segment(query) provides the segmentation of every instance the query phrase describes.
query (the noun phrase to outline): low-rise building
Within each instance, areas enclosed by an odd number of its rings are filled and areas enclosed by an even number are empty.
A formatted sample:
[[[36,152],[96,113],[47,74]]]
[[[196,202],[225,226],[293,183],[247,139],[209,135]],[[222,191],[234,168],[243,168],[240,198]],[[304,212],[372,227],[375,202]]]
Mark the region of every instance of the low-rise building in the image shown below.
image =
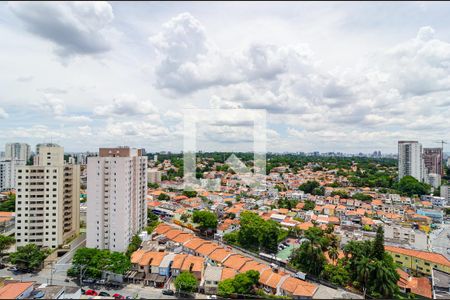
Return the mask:
[[[397,247],[389,246],[385,246],[385,250],[391,254],[394,261],[404,268],[408,269],[412,272],[416,274],[431,275],[433,269],[435,269],[446,272],[450,272],[450,261],[446,257],[441,254],[431,252],[415,250],[408,249]]]

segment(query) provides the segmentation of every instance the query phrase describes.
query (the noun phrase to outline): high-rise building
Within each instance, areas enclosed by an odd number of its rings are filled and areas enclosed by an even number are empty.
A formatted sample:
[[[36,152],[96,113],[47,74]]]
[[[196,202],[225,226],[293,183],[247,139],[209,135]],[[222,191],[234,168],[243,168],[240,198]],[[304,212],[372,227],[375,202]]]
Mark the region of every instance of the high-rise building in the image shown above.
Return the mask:
[[[80,173],[79,165],[64,164],[64,151],[62,147],[56,146],[49,147],[41,146],[35,165],[17,167],[16,176],[16,245],[21,246],[32,243],[41,247],[56,248],[62,245],[69,239],[75,236],[79,233]]]
[[[423,151],[424,166],[425,166],[427,175],[428,174],[435,174],[444,175],[443,172],[443,153],[442,148],[424,148]]]
[[[398,178],[399,180],[405,176],[411,176],[422,182],[424,181],[424,166],[422,156],[422,146],[419,142],[415,141],[398,141]]]
[[[13,159],[11,160],[0,160],[0,191],[12,189],[16,188],[15,187],[15,171],[17,167],[17,166],[26,165],[26,161],[22,160]]]
[[[89,157],[87,165],[87,196],[88,200],[87,217],[87,247],[117,251],[125,251],[133,236],[145,228],[147,221],[146,203],[147,181],[147,158],[140,149],[134,149],[127,147],[120,147],[116,148],[100,148],[98,157]]]
[[[29,160],[31,154],[29,145],[25,143],[9,143],[5,145],[5,154],[4,159],[7,160],[15,160],[13,159],[27,161]]]

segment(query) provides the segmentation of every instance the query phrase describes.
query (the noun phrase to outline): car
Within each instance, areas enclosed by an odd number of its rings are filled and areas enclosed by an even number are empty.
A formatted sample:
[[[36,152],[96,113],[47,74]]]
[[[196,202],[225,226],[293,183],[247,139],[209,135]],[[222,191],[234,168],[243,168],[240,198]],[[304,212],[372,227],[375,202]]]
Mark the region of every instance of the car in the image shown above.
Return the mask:
[[[106,292],[103,291],[99,293],[99,296],[110,297],[110,294]]]
[[[85,295],[92,296],[98,296],[98,292],[94,291],[96,290],[88,289],[90,290],[86,290]]]
[[[105,285],[106,281],[107,280],[102,279],[100,281],[99,279],[96,283],[100,285]]]
[[[6,269],[9,271],[14,272],[18,272],[19,270],[17,267],[13,266]]]
[[[32,299],[39,299],[44,297],[45,295],[45,293],[41,291],[36,291],[38,292],[32,293],[31,297],[32,295]]]
[[[125,297],[120,294],[116,293],[111,297],[114,297],[116,299],[125,299]]]
[[[169,289],[163,289],[162,292],[163,295],[174,295],[174,291]]]
[[[206,298],[211,299],[217,299],[217,296],[215,295],[210,295]]]
[[[84,282],[82,283],[91,284],[95,283],[95,279],[86,279],[82,281]]]

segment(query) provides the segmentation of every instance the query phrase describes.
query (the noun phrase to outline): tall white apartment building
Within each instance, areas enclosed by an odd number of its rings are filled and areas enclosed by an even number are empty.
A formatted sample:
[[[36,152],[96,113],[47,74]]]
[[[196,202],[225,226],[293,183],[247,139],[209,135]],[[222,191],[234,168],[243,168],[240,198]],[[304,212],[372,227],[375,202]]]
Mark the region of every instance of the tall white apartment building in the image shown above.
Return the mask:
[[[0,191],[12,189],[14,189],[16,185],[15,174],[17,166],[22,166],[26,165],[26,161],[22,160],[13,159],[11,160],[0,160]]]
[[[405,176],[411,176],[422,182],[424,181],[424,164],[422,156],[422,146],[419,142],[415,141],[398,141],[398,176],[399,180]]]
[[[147,191],[147,158],[141,149],[134,149],[126,147],[100,148],[98,157],[88,157],[87,170],[87,248],[108,249],[114,251],[126,251],[132,237],[144,229],[147,223],[146,195]]]
[[[21,166],[16,169],[16,239],[17,247],[32,243],[41,247],[56,248],[62,245],[69,239],[75,236],[79,233],[80,171],[79,165],[64,164],[64,151],[62,147],[56,146],[52,147],[41,147],[39,157],[34,161],[38,162],[31,166]]]
[[[148,182],[150,183],[154,183],[161,184],[162,172],[157,169],[150,169],[147,171],[148,177]]]
[[[31,152],[30,147],[28,144],[24,143],[9,143],[5,145],[5,157],[4,155],[5,160],[14,160],[14,159],[18,160],[22,160],[26,162],[30,158]]]

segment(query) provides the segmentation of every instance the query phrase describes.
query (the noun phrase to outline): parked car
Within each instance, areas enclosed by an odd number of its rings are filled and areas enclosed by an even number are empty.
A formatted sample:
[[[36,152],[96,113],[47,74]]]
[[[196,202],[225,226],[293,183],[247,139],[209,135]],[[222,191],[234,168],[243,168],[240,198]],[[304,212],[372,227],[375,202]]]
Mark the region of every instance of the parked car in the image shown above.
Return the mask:
[[[169,289],[163,289],[162,292],[163,295],[174,295],[174,291]]]
[[[11,267],[10,267],[6,270],[13,272],[18,272],[19,270],[17,267],[13,266]]]
[[[298,273],[294,274],[294,278],[295,277],[299,279],[305,280],[306,278],[306,274],[302,272],[296,272]]]
[[[99,293],[99,296],[110,297],[110,294],[106,292],[103,291]]]
[[[92,296],[98,296],[98,292],[97,292],[94,290],[90,289],[86,291],[85,294],[85,295]]]
[[[125,297],[120,294],[117,293],[112,296],[116,299],[125,299]]]
[[[95,279],[86,279],[82,281],[84,282],[82,283],[90,284],[94,284],[96,282]]]
[[[32,295],[31,295],[33,299],[39,299],[44,297],[45,295],[45,293],[41,291],[37,291],[37,292],[32,293]]]

